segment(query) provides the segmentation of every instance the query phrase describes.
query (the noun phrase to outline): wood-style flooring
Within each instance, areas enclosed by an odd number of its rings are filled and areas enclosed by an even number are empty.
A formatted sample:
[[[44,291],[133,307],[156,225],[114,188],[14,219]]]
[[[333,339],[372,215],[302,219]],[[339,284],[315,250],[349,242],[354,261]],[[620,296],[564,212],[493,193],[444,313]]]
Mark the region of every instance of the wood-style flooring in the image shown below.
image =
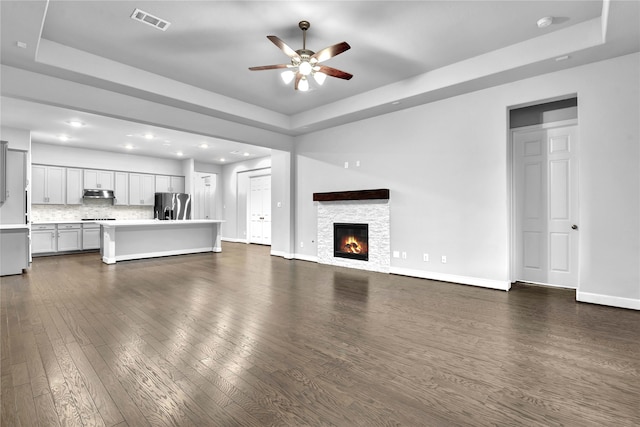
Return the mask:
[[[222,252],[103,264],[97,253],[36,258],[27,274],[1,278],[1,426],[485,426],[640,426],[640,312],[578,303],[573,291],[517,285],[509,292],[333,267],[269,256],[269,247],[224,243]]]

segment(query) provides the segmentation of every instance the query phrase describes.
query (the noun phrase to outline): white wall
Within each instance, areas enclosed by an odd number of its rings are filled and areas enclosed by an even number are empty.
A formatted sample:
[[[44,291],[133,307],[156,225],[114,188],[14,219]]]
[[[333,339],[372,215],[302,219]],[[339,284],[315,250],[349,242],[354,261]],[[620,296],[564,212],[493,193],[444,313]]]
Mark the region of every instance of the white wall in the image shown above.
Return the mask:
[[[392,259],[392,269],[427,277],[450,278],[454,281],[503,284],[510,281],[510,215],[507,107],[577,93],[581,139],[580,202],[581,246],[579,300],[586,295],[592,303],[601,297],[614,305],[640,307],[640,212],[639,99],[640,53],[540,76],[480,91],[298,137],[296,143],[296,252],[303,256],[315,256],[316,210],[312,197],[313,192],[387,188],[391,189],[391,250],[407,251],[407,259]],[[422,253],[429,253],[431,261],[424,263]],[[448,263],[440,263],[440,255],[447,255]],[[349,161],[350,169],[344,169],[344,161]]]
[[[37,164],[42,164],[91,169],[102,169],[153,174],[184,176],[183,160],[176,160],[143,156],[131,154],[93,150],[75,147],[36,143],[32,143],[32,163]]]
[[[30,131],[28,130],[19,129],[7,127],[0,127],[0,140],[8,141],[8,148],[18,150],[29,151],[31,146],[31,138]]]

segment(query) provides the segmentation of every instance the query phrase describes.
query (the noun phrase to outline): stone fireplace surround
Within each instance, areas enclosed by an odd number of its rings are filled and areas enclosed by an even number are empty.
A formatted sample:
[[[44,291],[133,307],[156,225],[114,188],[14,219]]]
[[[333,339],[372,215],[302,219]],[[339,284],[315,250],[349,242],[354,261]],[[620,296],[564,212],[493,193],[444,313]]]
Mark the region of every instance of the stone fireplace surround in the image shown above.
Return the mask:
[[[313,193],[313,199],[317,204],[317,259],[318,263],[379,272],[389,273],[391,256],[390,241],[390,220],[389,189],[384,189],[374,190],[350,191],[323,193]],[[333,229],[333,223],[365,223],[369,225],[369,260],[365,261],[334,257],[333,244],[334,244]]]

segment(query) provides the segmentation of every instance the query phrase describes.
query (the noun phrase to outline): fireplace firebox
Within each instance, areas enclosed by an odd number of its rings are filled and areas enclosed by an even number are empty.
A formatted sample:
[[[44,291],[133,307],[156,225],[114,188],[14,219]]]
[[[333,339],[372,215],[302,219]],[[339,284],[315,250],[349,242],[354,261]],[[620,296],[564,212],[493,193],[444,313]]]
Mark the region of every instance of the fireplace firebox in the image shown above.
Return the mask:
[[[340,223],[334,223],[334,257],[338,257],[359,260],[368,261],[368,224]]]

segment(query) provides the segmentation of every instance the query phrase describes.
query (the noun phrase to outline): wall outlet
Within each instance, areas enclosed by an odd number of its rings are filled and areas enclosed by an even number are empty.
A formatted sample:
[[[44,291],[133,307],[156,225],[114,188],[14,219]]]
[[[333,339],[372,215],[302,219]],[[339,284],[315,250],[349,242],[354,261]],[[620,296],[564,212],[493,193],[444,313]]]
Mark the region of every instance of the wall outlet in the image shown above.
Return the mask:
[[[277,202],[277,208],[281,208],[282,206],[282,202]]]
[[[345,162],[344,164],[344,168],[349,168],[349,162]]]
[[[400,254],[399,251],[393,251],[393,258],[400,258]]]
[[[424,253],[423,256],[423,261],[425,262],[429,262],[429,255],[428,253]]]
[[[443,263],[447,263],[447,258],[444,254],[441,258],[441,262]]]
[[[302,240],[300,243],[300,247],[303,248],[304,247],[304,243]]]
[[[407,259],[407,253],[403,251],[402,254],[402,259]]]
[[[356,167],[360,167],[360,162],[358,159],[356,162]]]

